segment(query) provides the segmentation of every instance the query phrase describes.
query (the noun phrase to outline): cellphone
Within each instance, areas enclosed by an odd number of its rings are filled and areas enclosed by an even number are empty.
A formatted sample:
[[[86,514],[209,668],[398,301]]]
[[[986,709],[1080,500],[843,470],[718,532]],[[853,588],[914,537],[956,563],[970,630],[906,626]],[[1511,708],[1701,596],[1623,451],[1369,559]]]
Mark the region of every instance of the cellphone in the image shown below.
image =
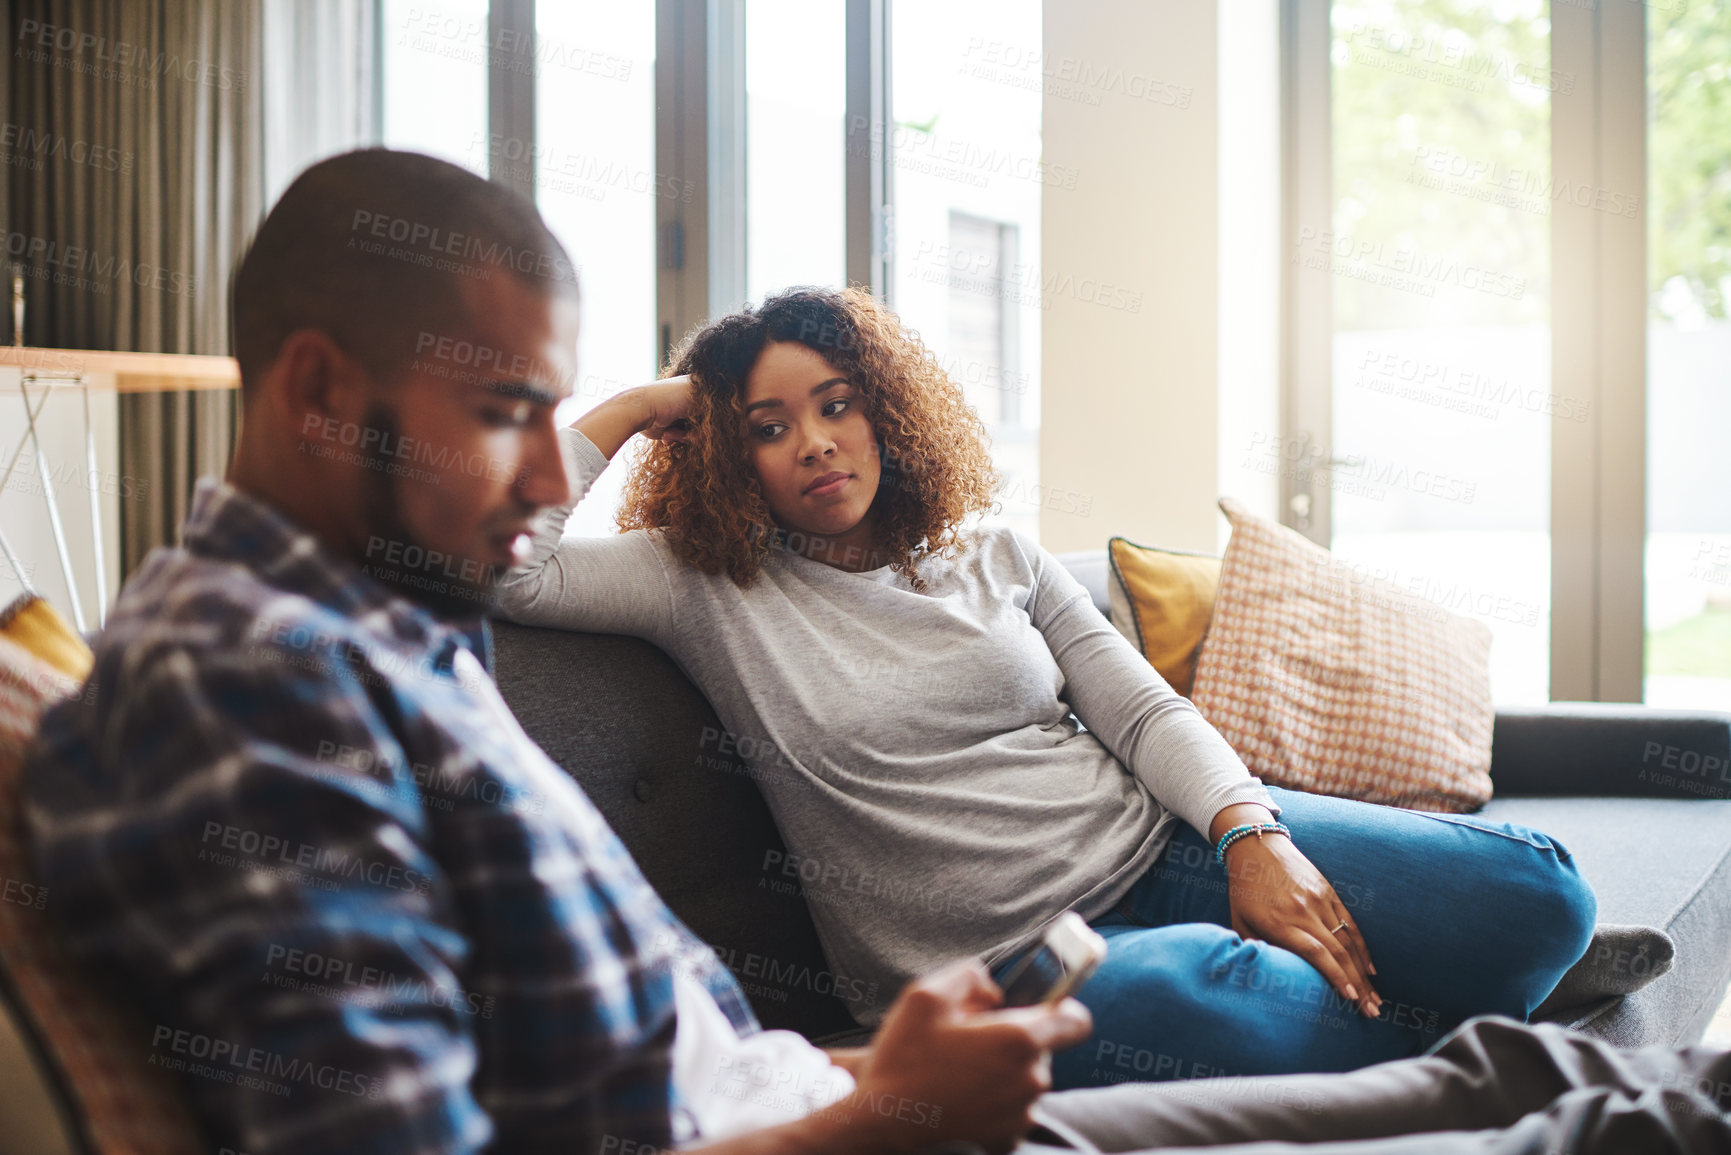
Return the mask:
[[[1107,943],[1074,911],[1066,911],[1049,925],[1038,944],[1005,972],[1000,982],[1006,1006],[1025,1006],[1056,1002],[1072,994],[1084,984],[1105,957]]]

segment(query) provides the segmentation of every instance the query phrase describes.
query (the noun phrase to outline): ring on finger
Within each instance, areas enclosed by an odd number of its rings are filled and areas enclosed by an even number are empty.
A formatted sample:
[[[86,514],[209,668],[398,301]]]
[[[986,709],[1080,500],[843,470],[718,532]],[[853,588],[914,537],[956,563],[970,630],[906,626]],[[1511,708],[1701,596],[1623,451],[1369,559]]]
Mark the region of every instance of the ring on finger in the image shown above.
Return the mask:
[[[1329,932],[1332,934],[1337,934],[1348,925],[1346,920],[1342,919],[1338,925]]]

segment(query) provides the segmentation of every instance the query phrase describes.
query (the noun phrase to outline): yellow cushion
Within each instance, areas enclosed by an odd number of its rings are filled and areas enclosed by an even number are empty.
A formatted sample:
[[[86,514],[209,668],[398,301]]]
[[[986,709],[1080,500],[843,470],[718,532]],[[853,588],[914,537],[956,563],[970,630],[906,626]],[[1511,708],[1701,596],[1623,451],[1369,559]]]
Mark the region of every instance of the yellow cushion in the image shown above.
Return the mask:
[[[1113,623],[1133,642],[1166,681],[1181,695],[1190,696],[1201,644],[1211,622],[1222,559],[1208,555],[1183,553],[1143,546],[1115,536],[1107,543],[1112,579],[1110,592]]]
[[[80,682],[88,676],[93,664],[92,652],[86,643],[46,601],[34,594],[25,593],[0,612],[0,636],[14,643],[47,665]]]

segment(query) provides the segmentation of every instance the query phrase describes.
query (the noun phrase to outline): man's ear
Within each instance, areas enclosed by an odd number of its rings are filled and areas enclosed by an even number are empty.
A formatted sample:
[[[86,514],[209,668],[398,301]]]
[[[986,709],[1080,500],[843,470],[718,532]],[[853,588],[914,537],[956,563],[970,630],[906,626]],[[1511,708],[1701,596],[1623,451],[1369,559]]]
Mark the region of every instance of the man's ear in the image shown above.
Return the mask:
[[[276,359],[264,380],[264,399],[275,418],[291,422],[298,432],[304,424],[331,422],[359,422],[370,402],[369,380],[363,367],[322,330],[309,328],[293,332],[281,342]]]

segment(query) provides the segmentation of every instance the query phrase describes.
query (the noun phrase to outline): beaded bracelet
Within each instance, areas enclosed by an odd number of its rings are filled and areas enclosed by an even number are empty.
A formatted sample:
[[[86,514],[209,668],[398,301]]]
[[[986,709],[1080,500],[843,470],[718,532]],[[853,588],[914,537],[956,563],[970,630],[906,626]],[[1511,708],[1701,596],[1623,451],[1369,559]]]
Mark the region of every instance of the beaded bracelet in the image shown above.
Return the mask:
[[[1228,830],[1220,839],[1215,850],[1216,863],[1224,868],[1224,853],[1237,841],[1254,833],[1260,839],[1264,833],[1278,833],[1291,838],[1291,830],[1281,822],[1259,822],[1241,825]]]

